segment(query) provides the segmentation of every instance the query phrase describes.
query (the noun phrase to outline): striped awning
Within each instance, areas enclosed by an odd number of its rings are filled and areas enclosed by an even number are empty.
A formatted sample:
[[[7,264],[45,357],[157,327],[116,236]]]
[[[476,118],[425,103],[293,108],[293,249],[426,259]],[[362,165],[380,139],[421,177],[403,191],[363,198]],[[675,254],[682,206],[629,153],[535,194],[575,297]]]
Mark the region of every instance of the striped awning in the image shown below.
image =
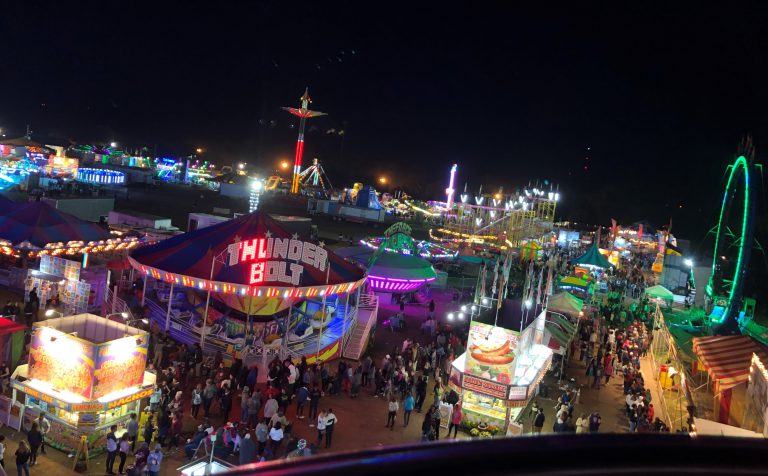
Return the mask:
[[[767,349],[750,337],[740,336],[717,336],[697,337],[693,339],[693,351],[712,379],[716,381],[720,391],[729,389],[742,383],[747,383],[753,352],[765,361],[768,357]]]

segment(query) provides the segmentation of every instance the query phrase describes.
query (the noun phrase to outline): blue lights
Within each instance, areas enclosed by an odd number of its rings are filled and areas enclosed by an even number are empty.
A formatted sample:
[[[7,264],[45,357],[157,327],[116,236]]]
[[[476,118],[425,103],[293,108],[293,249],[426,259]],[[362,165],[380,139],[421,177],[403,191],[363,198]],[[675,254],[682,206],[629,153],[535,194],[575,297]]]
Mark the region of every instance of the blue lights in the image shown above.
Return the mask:
[[[125,174],[122,172],[103,169],[79,168],[77,174],[77,181],[94,184],[106,184],[125,185]]]

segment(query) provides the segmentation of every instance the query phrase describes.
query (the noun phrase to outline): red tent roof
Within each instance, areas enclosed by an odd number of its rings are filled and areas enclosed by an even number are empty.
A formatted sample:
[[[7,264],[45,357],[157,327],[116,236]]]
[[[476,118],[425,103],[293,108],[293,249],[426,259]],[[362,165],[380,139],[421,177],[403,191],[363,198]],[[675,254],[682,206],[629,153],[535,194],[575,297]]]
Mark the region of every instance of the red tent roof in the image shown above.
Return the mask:
[[[23,331],[25,328],[25,326],[9,319],[0,317],[0,335],[3,335],[19,331]]]
[[[272,292],[289,292],[291,296],[327,293],[348,292],[363,282],[365,275],[363,270],[316,243],[301,239],[287,230],[266,214],[255,212],[227,221],[170,238],[156,244],[135,250],[129,258],[132,265],[141,272],[166,281],[200,289],[247,295],[262,295],[261,290],[268,289]]]
[[[747,381],[749,376],[752,354],[756,353],[764,362],[768,357],[768,353],[764,347],[748,336],[737,335],[735,336],[717,336],[697,337],[693,338],[693,350],[712,378],[716,380],[721,390],[725,390],[731,388]]]

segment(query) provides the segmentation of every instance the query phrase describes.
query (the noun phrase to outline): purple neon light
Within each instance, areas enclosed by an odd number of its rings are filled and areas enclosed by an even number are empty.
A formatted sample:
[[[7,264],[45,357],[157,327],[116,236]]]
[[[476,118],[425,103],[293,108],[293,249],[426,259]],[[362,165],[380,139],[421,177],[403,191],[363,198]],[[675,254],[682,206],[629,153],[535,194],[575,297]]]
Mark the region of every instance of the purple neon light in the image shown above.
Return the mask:
[[[434,281],[437,278],[417,279],[389,278],[377,276],[369,275],[369,281],[374,289],[388,291],[409,291],[417,288],[428,282]]]

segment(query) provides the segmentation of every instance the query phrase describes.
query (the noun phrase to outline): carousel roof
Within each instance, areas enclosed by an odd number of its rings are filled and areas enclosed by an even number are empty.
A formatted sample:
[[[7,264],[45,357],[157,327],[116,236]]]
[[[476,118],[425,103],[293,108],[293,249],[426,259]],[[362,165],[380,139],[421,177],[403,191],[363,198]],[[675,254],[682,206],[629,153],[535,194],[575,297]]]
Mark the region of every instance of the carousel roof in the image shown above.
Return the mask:
[[[53,243],[84,242],[95,242],[110,239],[110,232],[97,224],[84,221],[56,209],[44,202],[39,201],[22,204],[8,204],[9,200],[0,201],[0,239],[10,242],[14,246],[37,248],[43,248],[47,245]]]
[[[316,294],[323,287],[327,293],[345,292],[362,283],[365,276],[363,270],[326,249],[323,244],[304,240],[284,229],[280,224],[265,213],[255,212],[234,219],[172,237],[156,244],[135,250],[129,258],[132,265],[144,273],[166,281],[172,281],[184,286],[216,291],[261,296],[261,289],[282,290],[316,287],[315,293],[308,292],[307,296]]]

